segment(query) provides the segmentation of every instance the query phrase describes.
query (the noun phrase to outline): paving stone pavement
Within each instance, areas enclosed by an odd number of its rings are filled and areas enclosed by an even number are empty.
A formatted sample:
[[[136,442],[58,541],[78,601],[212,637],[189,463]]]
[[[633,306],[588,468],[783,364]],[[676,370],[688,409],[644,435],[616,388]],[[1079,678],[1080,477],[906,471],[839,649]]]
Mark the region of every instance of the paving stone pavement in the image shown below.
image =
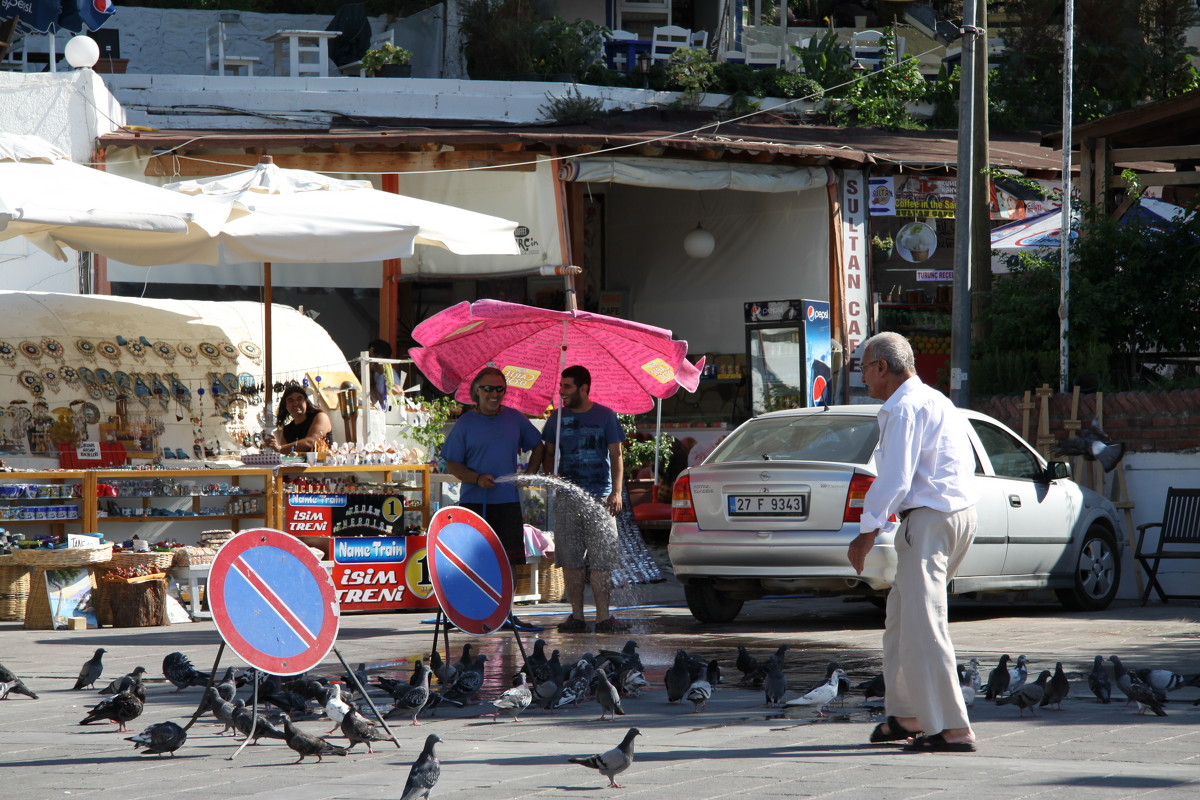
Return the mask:
[[[203,718],[190,730],[188,742],[175,757],[138,756],[111,723],[78,727],[87,706],[101,699],[91,691],[70,691],[80,666],[99,645],[108,649],[101,685],[141,664],[156,681],[149,684],[146,710],[131,728],[171,718],[183,725],[200,699],[200,688],[178,692],[161,678],[162,657],[181,650],[202,670],[211,668],[220,640],[210,621],[158,628],[75,631],[26,631],[17,623],[0,623],[0,662],[25,678],[41,700],[14,696],[0,705],[0,798],[100,797],[124,800],[203,797],[363,800],[397,797],[427,732],[441,735],[442,776],[434,798],[577,798],[597,795],[712,800],[719,798],[913,798],[934,797],[1043,798],[1193,798],[1200,789],[1200,708],[1192,705],[1200,690],[1189,686],[1172,693],[1166,718],[1139,715],[1118,700],[1103,706],[1091,697],[1085,679],[1094,655],[1118,655],[1132,667],[1165,667],[1190,675],[1200,671],[1199,611],[1194,604],[1120,604],[1100,614],[1067,614],[1051,603],[954,603],[951,629],[961,661],[977,655],[988,671],[1002,652],[1029,657],[1031,678],[1060,659],[1073,681],[1063,712],[1042,709],[1036,717],[979,700],[971,710],[980,745],[977,754],[913,754],[865,743],[878,717],[861,707],[861,693],[825,718],[784,719],[763,705],[762,692],[738,685],[733,661],[738,643],[762,657],[788,642],[789,698],[805,691],[823,675],[827,660],[837,659],[857,683],[878,671],[882,614],[866,603],[827,599],[773,599],[751,603],[733,624],[700,627],[685,610],[678,585],[672,582],[621,592],[623,603],[653,606],[622,612],[635,623],[630,635],[561,635],[552,629],[566,609],[560,604],[521,608],[522,618],[547,624],[544,638],[567,657],[637,638],[652,686],[615,722],[598,722],[595,703],[557,713],[528,710],[519,722],[491,720],[487,700],[501,692],[519,657],[511,634],[479,638],[494,667],[481,705],[442,712],[418,728],[395,722],[400,748],[384,741],[370,755],[360,746],[347,757],[293,765],[295,754],[277,741],[248,747],[231,762],[236,743]],[[366,661],[373,675],[405,676],[433,638],[427,612],[344,616],[337,647],[351,664]],[[722,662],[726,681],[703,712],[667,703],[660,679],[678,647]],[[631,724],[641,728],[635,765],[618,779],[626,789],[607,789],[600,775],[565,760],[614,747]],[[344,671],[332,655],[314,672],[337,676]],[[331,723],[313,720],[299,723],[307,731],[324,734]],[[452,657],[469,637],[451,635]]]

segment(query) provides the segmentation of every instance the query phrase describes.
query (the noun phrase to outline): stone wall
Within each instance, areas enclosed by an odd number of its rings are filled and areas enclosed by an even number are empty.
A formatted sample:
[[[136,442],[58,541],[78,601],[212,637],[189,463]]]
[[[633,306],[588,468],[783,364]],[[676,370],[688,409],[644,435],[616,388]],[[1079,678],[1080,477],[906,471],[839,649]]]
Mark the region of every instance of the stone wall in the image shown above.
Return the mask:
[[[1104,394],[1102,400],[1102,429],[1116,441],[1124,443],[1128,452],[1165,453],[1192,453],[1200,451],[1200,390],[1176,390],[1159,392],[1129,392]],[[1021,397],[994,397],[974,402],[972,408],[997,418],[1020,434],[1022,417]],[[1055,394],[1049,398],[1050,433],[1058,441],[1068,435],[1064,423],[1071,418],[1071,395]],[[1081,395],[1078,417],[1085,425],[1096,417],[1096,395]],[[1040,404],[1037,398],[1033,396],[1034,408],[1030,415],[1028,440],[1035,444]]]

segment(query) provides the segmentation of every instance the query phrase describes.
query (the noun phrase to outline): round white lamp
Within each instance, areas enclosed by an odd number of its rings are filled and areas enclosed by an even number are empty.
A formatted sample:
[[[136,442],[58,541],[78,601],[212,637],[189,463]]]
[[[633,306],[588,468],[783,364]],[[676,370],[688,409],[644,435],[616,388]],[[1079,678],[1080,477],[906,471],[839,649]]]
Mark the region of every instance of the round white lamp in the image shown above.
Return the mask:
[[[85,35],[78,35],[68,41],[64,48],[64,56],[69,64],[75,68],[93,67],[99,59],[100,53],[98,44],[91,38]]]
[[[696,228],[685,235],[682,246],[689,257],[697,259],[704,259],[711,255],[715,247],[715,239],[712,233],[704,229],[699,223]]]

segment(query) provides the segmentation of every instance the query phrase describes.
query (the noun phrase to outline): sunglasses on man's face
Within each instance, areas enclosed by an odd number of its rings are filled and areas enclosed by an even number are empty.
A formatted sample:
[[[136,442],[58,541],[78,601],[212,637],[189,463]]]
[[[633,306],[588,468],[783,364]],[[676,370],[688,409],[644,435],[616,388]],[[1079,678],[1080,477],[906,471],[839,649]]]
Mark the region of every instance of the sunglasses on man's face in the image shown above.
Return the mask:
[[[482,392],[504,394],[507,390],[507,386],[481,385],[478,387]]]

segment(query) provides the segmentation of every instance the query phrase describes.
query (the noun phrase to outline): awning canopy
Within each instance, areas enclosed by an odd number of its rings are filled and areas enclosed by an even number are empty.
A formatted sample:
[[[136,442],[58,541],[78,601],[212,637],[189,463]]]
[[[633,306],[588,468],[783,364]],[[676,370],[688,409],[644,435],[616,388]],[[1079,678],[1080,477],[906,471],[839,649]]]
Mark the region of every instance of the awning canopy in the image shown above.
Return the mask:
[[[687,190],[731,190],[774,193],[800,191],[830,184],[834,181],[833,171],[826,167],[788,167],[776,164],[764,165],[729,162],[700,162],[692,160],[639,157],[585,157],[573,159],[560,167],[560,178],[567,181],[617,183],[642,187]]]

